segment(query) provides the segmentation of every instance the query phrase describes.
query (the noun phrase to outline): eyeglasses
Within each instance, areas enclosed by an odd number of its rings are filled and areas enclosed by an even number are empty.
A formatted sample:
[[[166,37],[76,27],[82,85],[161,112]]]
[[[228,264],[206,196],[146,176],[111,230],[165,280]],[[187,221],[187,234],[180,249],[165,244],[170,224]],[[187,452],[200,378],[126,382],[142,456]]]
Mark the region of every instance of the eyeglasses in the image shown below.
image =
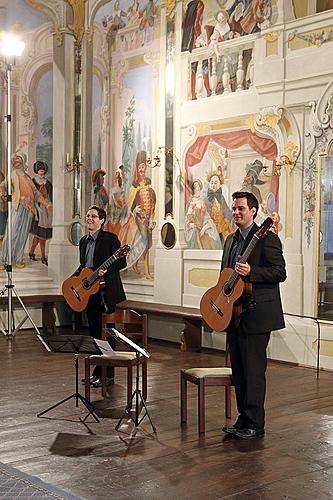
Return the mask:
[[[99,216],[94,214],[90,215],[92,214],[86,214],[85,216],[86,220],[87,218],[91,218],[96,219],[94,218],[99,218]]]

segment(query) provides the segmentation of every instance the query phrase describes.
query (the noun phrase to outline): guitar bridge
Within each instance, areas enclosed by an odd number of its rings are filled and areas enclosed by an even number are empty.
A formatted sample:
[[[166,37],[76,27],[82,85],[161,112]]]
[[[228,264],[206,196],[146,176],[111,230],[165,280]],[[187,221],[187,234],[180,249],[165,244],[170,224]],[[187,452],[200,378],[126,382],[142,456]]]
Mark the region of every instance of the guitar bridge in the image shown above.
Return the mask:
[[[78,301],[81,301],[81,299],[78,293],[74,287],[71,287],[71,289],[73,293],[76,297]]]
[[[217,313],[219,315],[222,317],[223,317],[223,313],[219,307],[212,301],[210,301],[210,303],[213,308]]]

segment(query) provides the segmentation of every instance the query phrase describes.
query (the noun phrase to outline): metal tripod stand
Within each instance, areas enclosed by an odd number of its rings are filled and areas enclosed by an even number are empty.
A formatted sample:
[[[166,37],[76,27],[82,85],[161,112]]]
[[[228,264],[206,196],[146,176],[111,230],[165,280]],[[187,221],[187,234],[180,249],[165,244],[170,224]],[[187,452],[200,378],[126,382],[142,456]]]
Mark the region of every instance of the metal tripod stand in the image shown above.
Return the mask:
[[[153,423],[148,409],[139,386],[140,355],[140,353],[136,351],[136,387],[129,402],[127,404],[120,419],[116,425],[115,430],[118,430],[123,420],[127,416],[134,424],[137,428],[146,416],[147,416],[149,420],[152,427],[154,433],[156,433],[156,428]],[[131,408],[134,400],[135,400],[135,411],[134,418],[131,412]],[[140,416],[143,406],[144,412],[140,419]]]
[[[85,398],[80,394],[78,389],[79,385],[78,361],[78,357],[79,357],[78,353],[74,354],[75,376],[75,392],[69,396],[65,398],[43,411],[36,415],[40,417],[55,408],[59,406],[73,398],[74,398],[76,403],[76,407],[78,407],[78,402],[80,401],[86,407],[88,411],[88,415],[83,419],[85,421],[88,416],[91,415],[93,416],[96,422],[100,422],[98,418],[94,412],[94,406]]]

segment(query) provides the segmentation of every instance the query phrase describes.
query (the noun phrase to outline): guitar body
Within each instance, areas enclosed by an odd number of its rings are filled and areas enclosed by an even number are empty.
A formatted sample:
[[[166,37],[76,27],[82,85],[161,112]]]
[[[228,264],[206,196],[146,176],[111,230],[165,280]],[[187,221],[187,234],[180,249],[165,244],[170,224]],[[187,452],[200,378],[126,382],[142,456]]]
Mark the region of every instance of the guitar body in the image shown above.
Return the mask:
[[[74,311],[79,312],[83,311],[87,306],[90,296],[96,293],[100,290],[100,284],[99,280],[95,281],[91,286],[87,287],[85,285],[85,280],[91,276],[92,272],[91,268],[85,268],[80,272],[79,276],[72,276],[68,278],[63,282],[62,289],[62,293],[66,300],[69,305]]]
[[[210,327],[217,332],[224,332],[229,325],[233,316],[234,304],[240,298],[244,291],[245,285],[244,281],[239,277],[236,281],[230,293],[226,294],[224,289],[234,270],[226,267],[221,273],[217,284],[213,287],[205,292],[201,299],[200,306],[200,310],[203,318]]]

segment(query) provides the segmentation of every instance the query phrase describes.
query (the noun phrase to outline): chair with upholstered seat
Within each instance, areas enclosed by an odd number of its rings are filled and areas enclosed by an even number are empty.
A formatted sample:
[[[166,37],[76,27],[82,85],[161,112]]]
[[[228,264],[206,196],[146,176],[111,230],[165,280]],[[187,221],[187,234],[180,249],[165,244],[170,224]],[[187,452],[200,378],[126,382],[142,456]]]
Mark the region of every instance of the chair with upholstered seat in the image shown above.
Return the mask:
[[[228,347],[226,353],[226,362],[224,367],[202,368],[193,368],[181,370],[181,423],[184,424],[187,422],[187,382],[190,382],[198,386],[198,426],[199,434],[205,433],[205,390],[207,386],[225,386],[225,415],[229,420],[231,417],[231,386],[233,385],[232,376],[232,372],[230,366],[230,361]]]
[[[133,382],[133,368],[136,364],[136,356],[135,352],[129,351],[119,351],[115,350],[112,354],[94,355],[85,358],[85,397],[90,402],[90,366],[101,366],[102,397],[106,397],[107,390],[106,367],[127,367],[127,403],[131,402]],[[103,315],[102,320],[102,338],[106,341],[111,334],[108,331],[108,325],[115,325],[128,337],[145,349],[147,348],[147,315],[142,315],[130,309],[124,310],[117,310],[113,313]],[[140,355],[140,363],[142,367],[142,393],[145,401],[147,398],[147,359]]]

